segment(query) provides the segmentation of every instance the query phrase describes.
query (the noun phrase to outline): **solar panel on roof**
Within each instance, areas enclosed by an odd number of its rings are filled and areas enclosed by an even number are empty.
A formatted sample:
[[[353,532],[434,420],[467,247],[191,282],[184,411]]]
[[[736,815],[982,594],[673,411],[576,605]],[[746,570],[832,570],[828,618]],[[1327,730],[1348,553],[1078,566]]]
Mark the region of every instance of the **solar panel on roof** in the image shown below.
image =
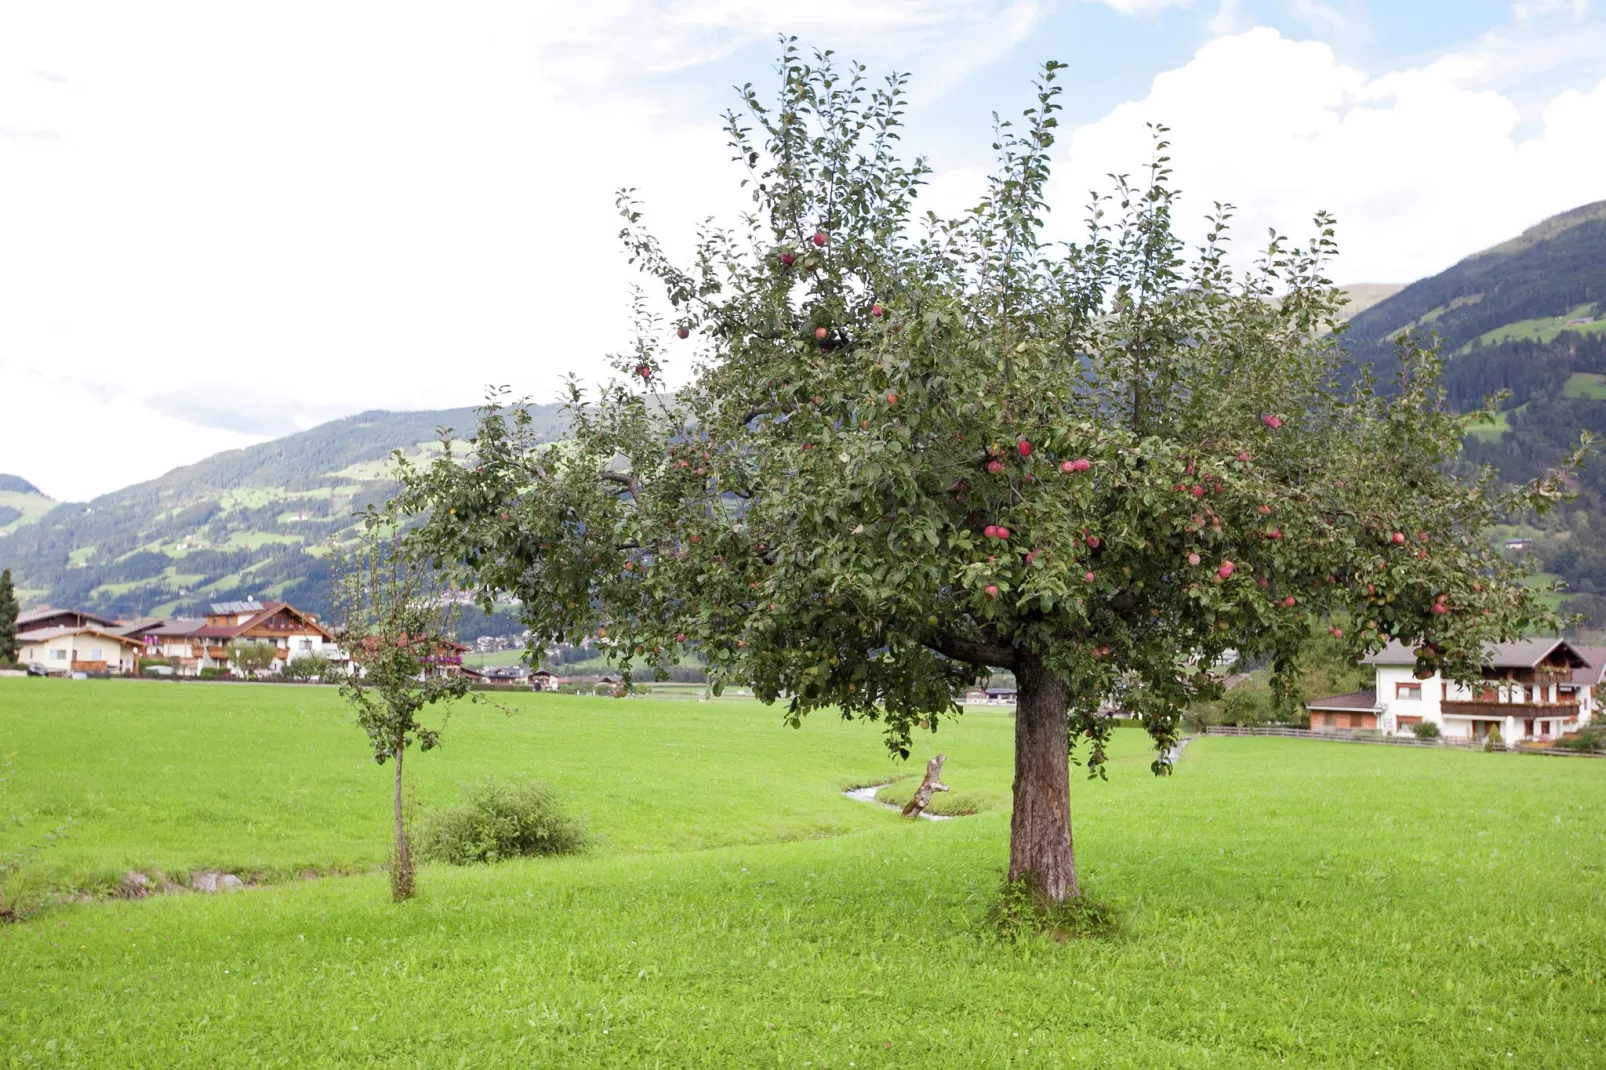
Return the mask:
[[[211,604],[211,612],[215,615],[228,615],[261,612],[265,607],[257,601],[234,601]]]

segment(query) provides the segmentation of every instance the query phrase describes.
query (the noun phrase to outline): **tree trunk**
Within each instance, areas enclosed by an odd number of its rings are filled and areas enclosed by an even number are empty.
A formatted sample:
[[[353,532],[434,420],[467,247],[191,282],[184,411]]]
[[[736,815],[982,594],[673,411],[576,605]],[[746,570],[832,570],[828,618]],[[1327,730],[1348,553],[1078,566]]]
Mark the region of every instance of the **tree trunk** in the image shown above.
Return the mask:
[[[404,748],[399,746],[393,752],[394,770],[393,793],[393,805],[396,841],[392,877],[393,901],[400,902],[410,898],[413,893],[413,868],[405,821],[403,797],[403,766]]]
[[[929,804],[933,791],[948,791],[949,787],[938,780],[945,760],[945,754],[940,753],[928,761],[925,777],[910,801],[901,812],[903,817],[912,819],[920,816]]]
[[[1009,880],[1027,880],[1055,903],[1079,897],[1072,845],[1068,791],[1069,768],[1068,697],[1066,684],[1029,652],[1019,651],[1016,668],[1017,687],[1015,773],[1013,792]]]

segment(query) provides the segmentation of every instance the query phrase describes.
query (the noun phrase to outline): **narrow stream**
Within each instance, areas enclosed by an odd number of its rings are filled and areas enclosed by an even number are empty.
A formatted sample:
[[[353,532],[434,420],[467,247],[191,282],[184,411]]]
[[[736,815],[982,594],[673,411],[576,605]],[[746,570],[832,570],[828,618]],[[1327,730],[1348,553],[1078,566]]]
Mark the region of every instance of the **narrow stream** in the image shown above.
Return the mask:
[[[883,783],[849,790],[844,792],[845,797],[859,801],[881,806],[891,810],[901,812],[901,807],[892,804],[880,802],[876,797],[877,792],[892,781]],[[946,820],[952,820],[951,816],[933,814],[928,812],[922,812],[919,816],[925,819],[937,821]]]

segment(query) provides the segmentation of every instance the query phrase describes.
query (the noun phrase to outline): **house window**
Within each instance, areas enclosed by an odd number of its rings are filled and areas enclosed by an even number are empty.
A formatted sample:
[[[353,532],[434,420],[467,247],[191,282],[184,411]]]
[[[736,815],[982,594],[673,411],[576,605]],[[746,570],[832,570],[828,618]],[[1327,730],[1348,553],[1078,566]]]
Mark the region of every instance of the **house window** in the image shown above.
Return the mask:
[[[1396,686],[1396,699],[1418,701],[1422,698],[1421,684],[1417,682],[1398,682]]]
[[[67,660],[68,652],[64,649],[57,648],[59,649],[52,649],[50,653],[52,660]]]
[[[91,648],[89,661],[99,661],[103,660],[101,648]]]
[[[1532,685],[1524,685],[1524,696],[1523,701],[1531,704],[1534,700],[1534,689]]]

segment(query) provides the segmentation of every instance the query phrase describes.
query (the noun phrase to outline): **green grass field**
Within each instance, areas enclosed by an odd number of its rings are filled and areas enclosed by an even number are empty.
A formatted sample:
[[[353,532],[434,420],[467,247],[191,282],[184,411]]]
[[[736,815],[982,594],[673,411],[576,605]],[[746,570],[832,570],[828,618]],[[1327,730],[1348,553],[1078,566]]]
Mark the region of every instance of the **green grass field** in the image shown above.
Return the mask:
[[[1563,389],[1563,396],[1601,400],[1606,398],[1606,375],[1594,373],[1574,373],[1569,378]]]
[[[1577,306],[1563,315],[1516,321],[1484,333],[1478,338],[1482,344],[1491,345],[1514,340],[1549,341],[1565,330],[1585,334],[1596,333],[1606,329],[1606,320],[1598,319],[1588,323],[1578,323],[1568,326],[1569,321],[1574,321],[1593,314],[1594,306],[1588,303]],[[1470,342],[1459,351],[1463,353],[1471,350]]]
[[[0,931],[0,1064],[8,1065],[811,1066],[1593,1066],[1605,1037],[1606,765],[1595,761],[1259,739],[1206,739],[1191,744],[1173,778],[1152,779],[1142,733],[1120,730],[1109,782],[1072,781],[1079,864],[1088,890],[1119,913],[1119,932],[1100,939],[999,941],[983,922],[1006,859],[1012,723],[1006,714],[970,712],[931,740],[949,755],[944,780],[994,807],[953,821],[909,823],[839,792],[919,768],[890,763],[874,728],[820,716],[796,733],[759,705],[519,696],[517,715],[466,706],[452,720],[443,750],[413,760],[426,806],[489,773],[548,778],[600,838],[588,855],[469,868],[424,867],[419,900],[395,908],[375,867],[384,851],[388,774],[365,760],[362,738],[331,689],[0,680],[0,737],[15,759],[0,811],[23,814],[0,847],[73,817],[69,839],[38,857],[32,879],[68,888],[96,883],[132,866],[264,873],[280,883],[214,898],[193,893],[58,905]],[[300,868],[358,876],[292,879]]]

